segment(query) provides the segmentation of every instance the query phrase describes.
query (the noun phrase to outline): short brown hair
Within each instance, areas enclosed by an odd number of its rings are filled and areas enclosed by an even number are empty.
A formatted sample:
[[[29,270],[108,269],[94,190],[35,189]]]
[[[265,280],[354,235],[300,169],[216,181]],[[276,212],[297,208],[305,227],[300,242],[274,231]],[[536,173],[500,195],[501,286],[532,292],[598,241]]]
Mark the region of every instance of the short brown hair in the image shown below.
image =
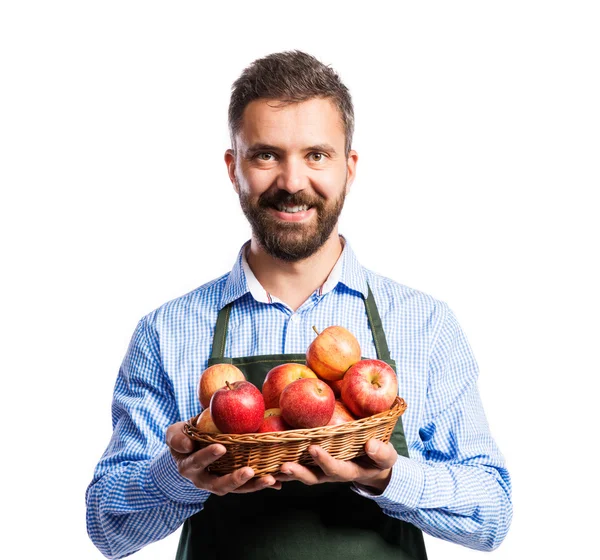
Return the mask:
[[[345,148],[347,156],[351,148],[354,125],[354,112],[351,98],[348,88],[344,85],[336,72],[330,67],[325,65],[312,56],[300,51],[296,50],[271,54],[255,61],[243,71],[239,78],[233,83],[228,115],[229,128],[233,146],[235,146],[235,135],[239,132],[244,110],[249,103],[258,99],[275,99],[285,103],[301,102],[314,98],[327,98],[332,100],[339,110],[345,132]]]

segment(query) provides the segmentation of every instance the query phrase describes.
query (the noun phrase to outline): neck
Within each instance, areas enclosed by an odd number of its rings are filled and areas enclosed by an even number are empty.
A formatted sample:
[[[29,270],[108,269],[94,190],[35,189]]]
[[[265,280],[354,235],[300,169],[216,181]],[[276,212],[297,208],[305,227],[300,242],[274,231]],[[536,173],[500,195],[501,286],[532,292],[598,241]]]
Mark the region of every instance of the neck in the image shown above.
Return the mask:
[[[343,244],[336,227],[327,241],[315,254],[301,261],[293,262],[287,262],[277,259],[266,253],[253,236],[246,257],[252,271],[263,288],[268,292],[284,302],[295,311],[307,300],[310,295],[324,283],[334,267],[343,250]]]

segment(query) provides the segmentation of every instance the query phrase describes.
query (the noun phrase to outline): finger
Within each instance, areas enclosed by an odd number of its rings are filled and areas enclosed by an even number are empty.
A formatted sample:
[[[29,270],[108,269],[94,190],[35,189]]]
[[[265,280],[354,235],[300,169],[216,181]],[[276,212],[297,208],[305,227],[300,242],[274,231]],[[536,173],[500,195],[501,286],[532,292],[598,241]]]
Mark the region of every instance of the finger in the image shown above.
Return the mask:
[[[332,479],[346,481],[353,480],[359,476],[359,468],[356,463],[349,461],[342,461],[334,458],[326,451],[319,446],[313,445],[308,448],[308,450],[315,462],[325,475]]]
[[[294,478],[290,475],[279,472],[273,476],[275,477],[276,481],[282,482],[286,482],[294,480]]]
[[[185,457],[180,462],[180,471],[203,471],[211,464],[221,457],[226,452],[226,448],[220,444],[212,444]]]
[[[369,439],[365,445],[365,450],[368,456],[375,464],[379,469],[387,469],[392,467],[396,462],[398,456],[396,451],[392,444],[388,442],[387,444],[375,439]]]
[[[166,434],[166,443],[171,449],[179,453],[186,454],[194,452],[194,442],[183,432],[183,428],[186,422],[178,422],[168,427]]]
[[[249,467],[244,467],[229,474],[221,476],[214,480],[210,491],[218,495],[223,495],[235,491],[251,480],[254,475],[254,470]]]
[[[305,484],[310,485],[317,484],[326,481],[321,470],[319,469],[312,470],[304,466],[297,463],[293,463],[283,463],[280,470],[283,475],[288,477],[287,480],[297,480]]]
[[[278,490],[282,488],[281,482],[278,482],[273,475],[266,475],[261,477],[257,477],[252,479],[235,490],[232,491],[235,493],[246,493],[253,492],[265,489],[270,488]]]

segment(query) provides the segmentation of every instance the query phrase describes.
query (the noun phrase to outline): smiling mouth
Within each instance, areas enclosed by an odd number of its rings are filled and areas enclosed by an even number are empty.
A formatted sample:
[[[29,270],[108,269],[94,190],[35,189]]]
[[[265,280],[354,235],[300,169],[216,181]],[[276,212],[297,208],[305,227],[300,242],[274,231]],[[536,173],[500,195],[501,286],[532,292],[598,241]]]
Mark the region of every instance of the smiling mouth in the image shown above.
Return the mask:
[[[277,204],[273,206],[277,211],[293,214],[309,210],[312,207],[307,205],[290,206],[282,204]]]

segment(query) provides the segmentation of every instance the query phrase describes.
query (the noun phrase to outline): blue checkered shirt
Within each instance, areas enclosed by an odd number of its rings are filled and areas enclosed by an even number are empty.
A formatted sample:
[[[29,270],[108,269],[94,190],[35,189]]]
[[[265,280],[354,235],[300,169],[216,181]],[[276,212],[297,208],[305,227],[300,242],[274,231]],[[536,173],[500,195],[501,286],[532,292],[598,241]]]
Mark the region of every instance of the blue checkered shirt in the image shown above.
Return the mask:
[[[398,457],[387,489],[379,496],[357,487],[352,488],[367,499],[374,500],[386,514],[409,522],[431,535],[483,551],[495,549],[506,535],[512,515],[510,479],[501,454],[491,436],[477,389],[478,368],[468,343],[452,311],[443,302],[362,268],[347,242],[331,276],[296,312],[273,296],[259,292],[241,250],[232,271],[153,311],[138,323],[117,378],[112,405],[113,435],[97,466],[86,493],[88,534],[100,551],[109,558],[121,558],[174,532],[187,518],[201,510],[210,492],[198,489],[179,474],[164,439],[169,425],[200,413],[197,391],[198,379],[207,365],[218,312],[224,305],[233,302],[225,353],[228,357],[304,352],[315,337],[311,326],[342,325],[358,338],[364,357],[377,358],[362,296],[368,296],[367,282],[371,287],[378,307],[392,358],[396,361],[400,395],[409,403],[403,422],[410,458]]]

